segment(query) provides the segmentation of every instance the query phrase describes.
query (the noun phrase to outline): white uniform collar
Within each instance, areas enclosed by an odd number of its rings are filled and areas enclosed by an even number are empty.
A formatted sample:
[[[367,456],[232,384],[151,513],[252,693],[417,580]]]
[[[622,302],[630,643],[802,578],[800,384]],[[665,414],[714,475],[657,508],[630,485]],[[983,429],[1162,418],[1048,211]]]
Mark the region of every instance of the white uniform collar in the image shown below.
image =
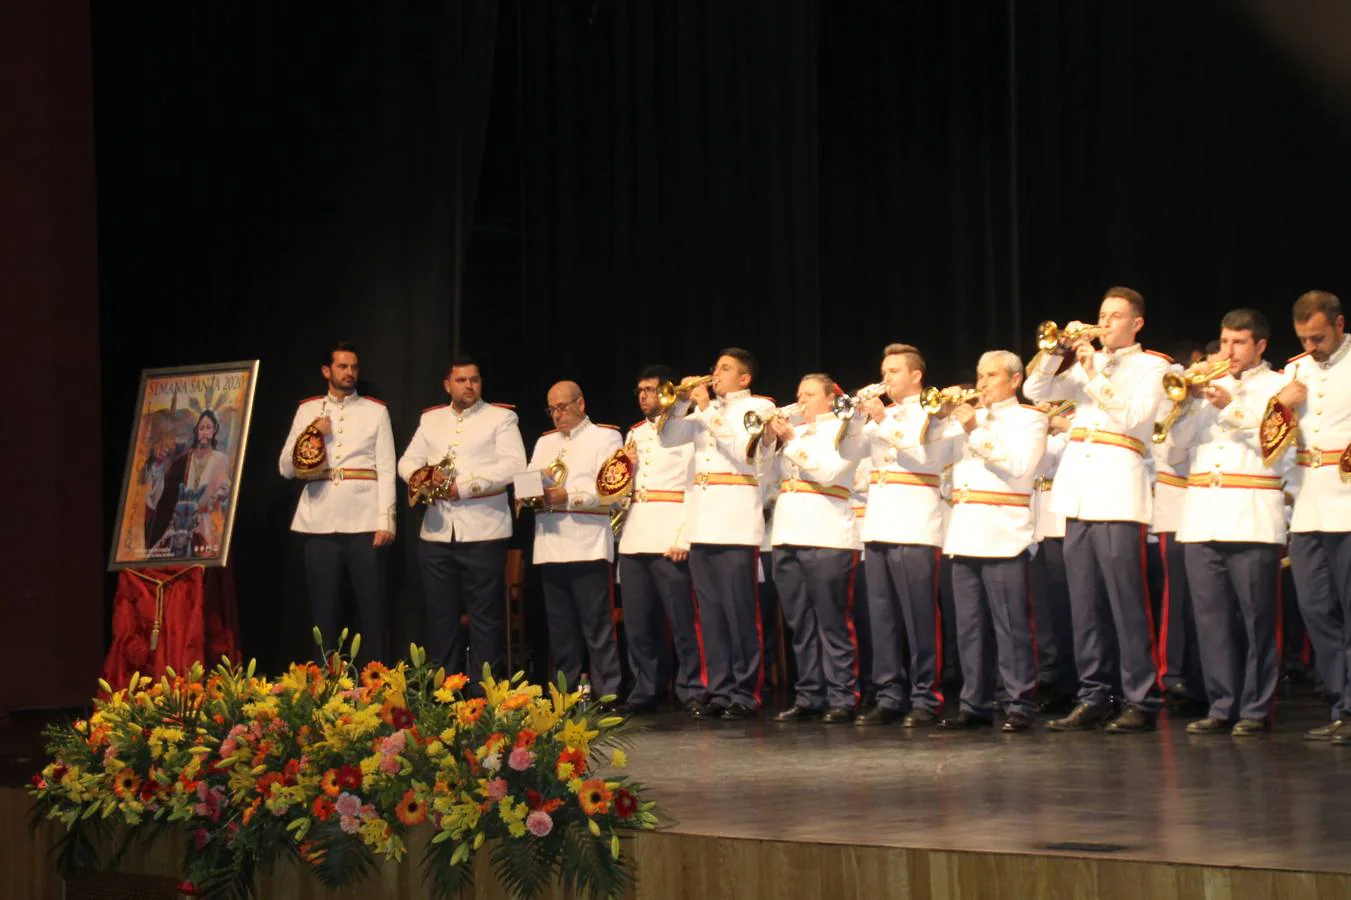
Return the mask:
[[[729,392],[720,398],[725,404],[751,396],[751,391],[747,389]]]
[[[992,412],[996,410],[1006,409],[1019,404],[1016,395],[1000,401],[997,401],[986,408]]]
[[[456,409],[452,403],[449,407],[454,415],[461,418],[467,417],[479,411],[485,404],[484,400],[481,398],[462,412]]]
[[[814,420],[814,422],[819,423],[829,421],[838,421],[838,418],[833,411],[827,411],[817,415]]]
[[[1348,348],[1351,348],[1351,335],[1344,334],[1341,342],[1337,349],[1330,354],[1327,360],[1319,364],[1326,369],[1339,362],[1343,357],[1347,355]]]
[[[564,433],[561,428],[558,431],[565,441],[574,439],[577,435],[588,427],[591,423],[588,417],[584,416],[582,420],[577,425],[572,428],[570,432]]]
[[[1237,380],[1241,383],[1247,380],[1254,375],[1268,371],[1270,371],[1270,367],[1265,360],[1260,360],[1258,364],[1247,369],[1240,373]]]
[[[1142,348],[1139,342],[1114,351],[1107,350],[1103,350],[1102,353],[1110,359],[1141,352]]]
[[[326,396],[326,400],[340,406],[346,405],[344,403],[355,401],[359,395],[355,389],[351,394],[343,398],[335,397],[330,391]]]
[[[921,394],[913,394],[903,398],[899,401],[898,406],[918,406],[921,401]]]

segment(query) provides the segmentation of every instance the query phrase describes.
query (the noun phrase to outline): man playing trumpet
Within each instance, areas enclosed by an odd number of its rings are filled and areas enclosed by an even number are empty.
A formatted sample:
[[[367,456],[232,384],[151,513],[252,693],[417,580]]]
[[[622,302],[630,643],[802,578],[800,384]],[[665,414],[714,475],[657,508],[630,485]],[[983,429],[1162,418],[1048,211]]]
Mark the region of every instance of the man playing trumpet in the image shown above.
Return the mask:
[[[424,410],[414,436],[398,463],[398,475],[411,485],[424,481],[423,501],[426,505],[417,551],[426,607],[426,641],[429,657],[455,673],[466,665],[461,616],[468,612],[471,655],[467,672],[477,679],[485,662],[501,677],[504,657],[503,601],[506,556],[513,523],[505,491],[515,474],[525,468],[525,454],[516,413],[507,405],[482,401],[482,379],[478,365],[469,356],[452,359],[442,385],[451,403]]]
[[[697,718],[723,717],[742,720],[757,715],[763,684],[763,629],[757,597],[757,558],[764,531],[762,508],[762,456],[748,463],[746,452],[751,436],[746,427],[746,414],[752,412],[764,421],[774,409],[774,401],[749,393],[756,369],[755,357],[742,348],[725,348],[719,355],[709,384],[681,394],[669,412],[673,418],[688,417],[693,427],[661,431],[662,445],[670,447],[693,443],[695,472],[690,506],[686,521],[686,536],[690,543],[689,567],[696,592],[707,667],[709,703],[690,711]]]
[[[1080,682],[1076,708],[1066,717],[1047,723],[1052,730],[1085,730],[1108,719],[1115,674],[1107,637],[1115,629],[1122,687],[1128,707],[1106,728],[1110,732],[1138,732],[1152,729],[1161,702],[1158,690],[1153,624],[1145,586],[1145,528],[1151,517],[1151,492],[1145,457],[1163,394],[1162,378],[1170,363],[1165,356],[1142,350],[1136,338],[1144,323],[1144,301],[1139,293],[1127,287],[1112,287],[1103,298],[1095,334],[1103,349],[1095,351],[1089,335],[1082,333],[1033,358],[1024,390],[1033,402],[1071,400],[1076,402],[1075,421],[1051,491],[1051,509],[1066,517],[1064,557],[1071,602],[1076,661]],[[1064,330],[1073,334],[1083,323],[1073,322]],[[1076,361],[1062,372],[1066,353]]]

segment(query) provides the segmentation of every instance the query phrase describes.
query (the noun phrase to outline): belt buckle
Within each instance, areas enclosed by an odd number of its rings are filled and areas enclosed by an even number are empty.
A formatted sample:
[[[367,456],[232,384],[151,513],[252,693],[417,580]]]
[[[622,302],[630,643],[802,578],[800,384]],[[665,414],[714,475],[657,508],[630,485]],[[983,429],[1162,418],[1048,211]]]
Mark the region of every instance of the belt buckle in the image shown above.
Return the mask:
[[[647,489],[641,488],[634,492],[634,501],[640,503],[647,502],[648,496]]]
[[[966,503],[969,501],[971,490],[967,487],[962,487],[955,492],[954,499],[954,503]]]
[[[1220,471],[1211,471],[1209,479],[1209,484],[1211,488],[1221,487],[1223,479]]]
[[[794,479],[788,479],[783,484],[783,491],[786,493],[796,493],[799,489],[799,482]]]
[[[709,477],[708,473],[697,473],[694,478],[694,485],[706,488],[709,482]]]
[[[332,483],[337,484],[344,481],[344,469],[340,467],[330,469],[329,478]]]
[[[1095,443],[1096,432],[1092,429],[1087,429],[1084,434],[1083,442],[1090,444]]]
[[[1323,451],[1317,447],[1313,447],[1309,449],[1309,463],[1310,467],[1317,468],[1323,466]]]

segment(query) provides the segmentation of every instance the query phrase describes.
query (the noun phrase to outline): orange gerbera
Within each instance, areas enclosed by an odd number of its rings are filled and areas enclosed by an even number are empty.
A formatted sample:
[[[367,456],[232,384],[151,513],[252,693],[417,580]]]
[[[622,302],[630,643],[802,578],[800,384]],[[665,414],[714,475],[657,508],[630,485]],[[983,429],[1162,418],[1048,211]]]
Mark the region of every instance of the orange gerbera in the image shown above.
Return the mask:
[[[363,669],[361,673],[361,679],[363,686],[372,691],[379,689],[384,683],[384,676],[388,671],[388,667],[377,661],[370,661]]]
[[[225,689],[224,680],[219,676],[213,675],[208,678],[205,686],[206,694],[211,700],[223,700],[225,697]]]
[[[612,795],[602,779],[592,779],[583,783],[578,795],[578,801],[584,813],[588,816],[604,814],[608,812]]]
[[[457,704],[456,711],[456,718],[460,725],[469,726],[477,723],[485,708],[487,701],[483,698],[474,698]]]
[[[501,708],[508,711],[522,708],[528,705],[531,699],[530,696],[524,693],[513,693],[506,698],[501,704]]]
[[[456,673],[446,676],[444,681],[442,687],[448,690],[457,691],[463,689],[469,682],[468,677],[462,673]]]
[[[313,803],[312,808],[313,815],[321,821],[327,821],[331,818],[335,811],[335,806],[331,798],[327,796],[321,795],[316,797]]]
[[[529,748],[533,746],[538,735],[535,731],[528,729],[522,729],[517,736],[514,743],[514,748]]]
[[[123,768],[113,778],[113,789],[116,795],[123,797],[134,798],[140,786],[141,780],[131,768]]]
[[[559,754],[556,764],[556,775],[560,781],[568,781],[575,777],[579,777],[586,771],[587,765],[586,755],[576,748],[567,747]]]
[[[329,797],[337,797],[341,792],[341,787],[338,780],[338,773],[337,769],[331,768],[326,770],[321,779],[321,787],[324,793]]]
[[[424,822],[427,817],[426,805],[415,795],[412,789],[406,791],[396,807],[396,814],[400,822],[409,827],[418,825]]]
[[[270,799],[274,788],[283,783],[283,777],[280,773],[274,772],[269,772],[261,776],[256,783],[255,790],[265,799]]]

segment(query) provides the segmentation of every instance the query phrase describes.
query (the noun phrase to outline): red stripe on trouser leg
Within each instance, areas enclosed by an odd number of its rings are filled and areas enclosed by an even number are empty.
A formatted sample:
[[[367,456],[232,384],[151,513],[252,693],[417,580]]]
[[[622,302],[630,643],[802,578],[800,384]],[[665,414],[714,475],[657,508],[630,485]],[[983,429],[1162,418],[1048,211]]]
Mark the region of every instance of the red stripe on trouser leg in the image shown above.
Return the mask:
[[[1276,666],[1278,679],[1283,666],[1284,633],[1283,618],[1283,581],[1282,570],[1278,562],[1276,569],[1275,619]],[[1277,702],[1277,693],[1273,692],[1268,711],[1269,720],[1274,718]]]
[[[1148,592],[1147,545],[1147,527],[1143,523],[1139,525],[1140,541],[1140,567],[1143,605],[1146,616],[1148,636],[1150,645],[1150,656],[1156,671],[1156,683],[1161,683],[1161,672],[1158,643],[1155,638],[1156,632]]]
[[[944,697],[942,691],[943,653],[943,636],[941,594],[941,548],[934,547],[934,557],[932,594],[934,613],[935,665],[932,692],[938,710],[941,711],[944,703]]]
[[[856,570],[859,563],[859,554],[855,551],[851,557],[851,562],[847,585],[845,619],[852,646],[854,651],[853,670],[855,678],[855,688],[853,694],[856,706],[861,698],[859,686],[860,671],[859,654],[859,643],[853,615]]]
[[[1160,690],[1164,690],[1164,679],[1167,673],[1167,656],[1170,615],[1171,589],[1168,560],[1168,546],[1166,533],[1159,533],[1159,542],[1163,583],[1163,591],[1161,605],[1161,622],[1159,626],[1159,670],[1158,683]]]
[[[757,638],[759,646],[759,663],[754,694],[754,698],[758,707],[762,705],[762,696],[765,677],[764,630],[763,618],[759,601],[759,581],[752,572],[754,588],[753,592],[755,612]],[[780,646],[779,651],[784,653],[784,648]]]
[[[708,674],[707,661],[702,633],[700,609],[695,588],[691,584],[690,593],[691,600],[693,607],[693,614],[694,631],[699,652],[700,666],[700,678],[703,686],[707,691],[708,685]]]

